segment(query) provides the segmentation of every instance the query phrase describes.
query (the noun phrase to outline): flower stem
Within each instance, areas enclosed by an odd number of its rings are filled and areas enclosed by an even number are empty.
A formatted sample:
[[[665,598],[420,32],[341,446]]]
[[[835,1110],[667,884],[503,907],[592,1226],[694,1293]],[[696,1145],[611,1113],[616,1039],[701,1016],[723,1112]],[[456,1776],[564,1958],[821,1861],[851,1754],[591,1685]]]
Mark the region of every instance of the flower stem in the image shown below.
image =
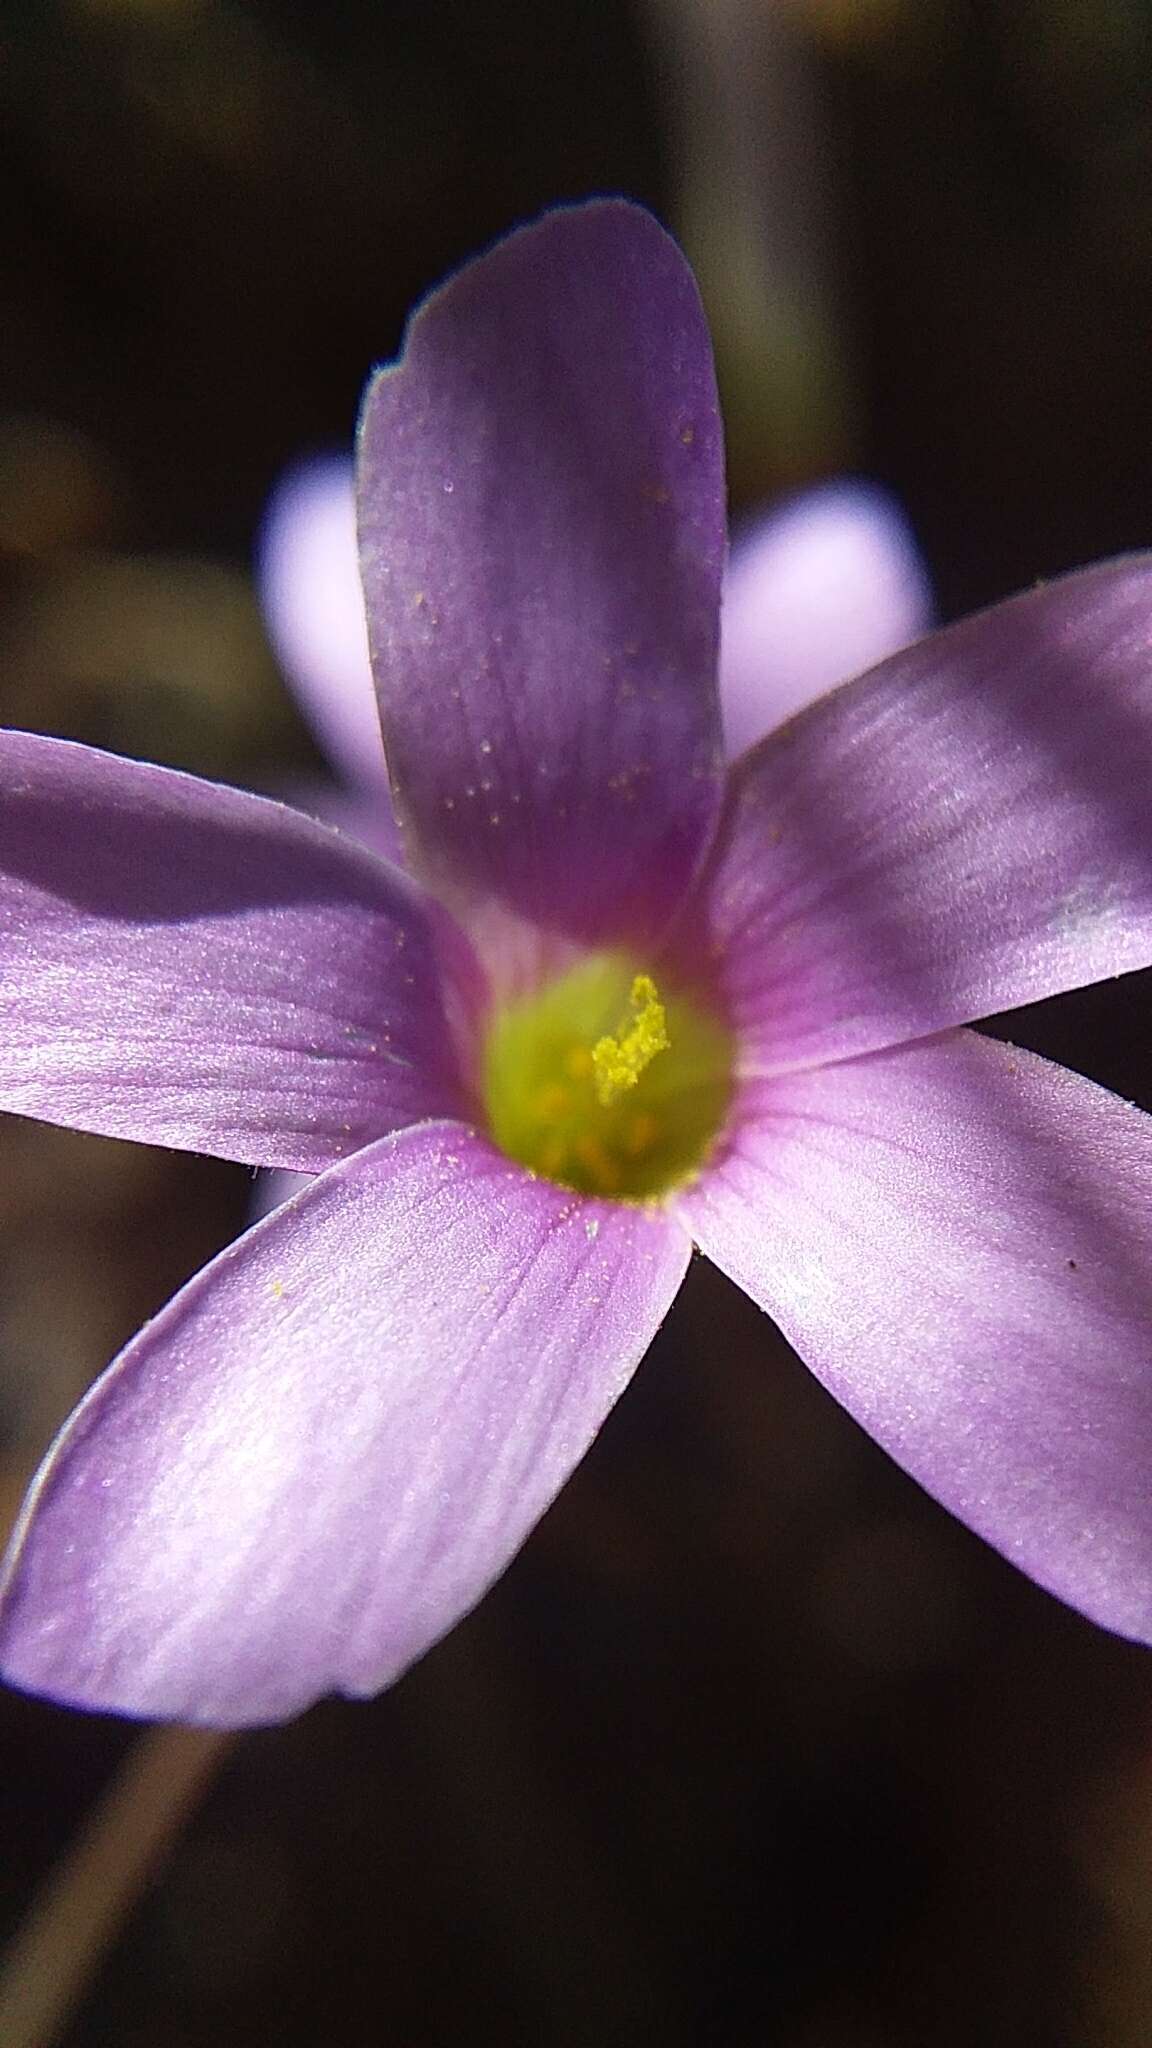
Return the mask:
[[[52,1872],[0,1964],[0,2040],[6,2048],[48,2048],[59,2036],[159,1861],[190,1815],[218,1766],[231,1738],[221,1732],[172,1726],[149,1729],[139,1737],[77,1837]]]

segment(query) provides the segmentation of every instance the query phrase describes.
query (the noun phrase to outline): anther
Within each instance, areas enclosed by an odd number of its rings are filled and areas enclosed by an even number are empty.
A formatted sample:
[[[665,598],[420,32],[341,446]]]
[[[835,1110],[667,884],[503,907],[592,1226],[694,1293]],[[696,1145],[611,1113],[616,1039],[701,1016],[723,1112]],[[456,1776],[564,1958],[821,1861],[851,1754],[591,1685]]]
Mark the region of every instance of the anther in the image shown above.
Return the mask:
[[[632,1088],[656,1055],[669,1047],[664,1007],[651,976],[639,975],[633,980],[629,1001],[633,1015],[622,1020],[615,1036],[606,1035],[593,1047],[591,1056],[595,1075],[597,1097],[602,1107],[609,1107],[626,1090]]]

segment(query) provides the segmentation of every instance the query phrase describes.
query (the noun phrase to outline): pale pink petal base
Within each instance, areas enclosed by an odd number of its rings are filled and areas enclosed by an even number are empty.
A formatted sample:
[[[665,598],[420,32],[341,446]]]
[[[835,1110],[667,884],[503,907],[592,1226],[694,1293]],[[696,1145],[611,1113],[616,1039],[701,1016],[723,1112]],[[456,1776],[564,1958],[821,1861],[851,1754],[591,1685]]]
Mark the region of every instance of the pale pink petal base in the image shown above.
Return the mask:
[[[530,1178],[461,1125],[432,1124],[397,1134],[328,1172],[216,1259],[132,1342],[73,1417],[38,1478],[15,1549],[0,1639],[2,1671],[12,1683],[65,1701],[138,1715],[232,1726],[279,1720],[331,1689],[366,1695],[386,1686],[463,1615],[503,1569],[583,1454],[635,1368],[675,1294],[691,1251],[686,1234],[666,1216],[586,1200]]]
[[[1094,1085],[1029,1054],[961,1033],[758,1085],[747,1090],[730,1153],[677,1206],[704,1251],[770,1313],[829,1390],[932,1494],[1042,1584],[1108,1628],[1147,1641],[1152,1632],[1152,1119]]]

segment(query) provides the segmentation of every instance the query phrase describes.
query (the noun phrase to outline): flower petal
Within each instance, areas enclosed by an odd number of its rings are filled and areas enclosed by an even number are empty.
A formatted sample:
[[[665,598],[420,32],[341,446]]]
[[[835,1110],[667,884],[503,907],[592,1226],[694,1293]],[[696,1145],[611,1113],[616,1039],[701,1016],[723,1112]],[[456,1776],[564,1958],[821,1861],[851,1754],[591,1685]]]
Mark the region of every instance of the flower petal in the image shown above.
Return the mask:
[[[426,303],[413,321],[402,360],[378,374],[367,394],[359,439],[360,536],[370,635],[391,779],[413,867],[459,901],[494,900],[527,920],[588,943],[649,938],[677,904],[713,827],[721,767],[715,669],[724,538],[722,447],[709,342],[693,278],[675,246],[647,213],[619,201],[554,212],[464,269]]]
[[[276,652],[324,751],[355,787],[374,791],[389,786],[372,675],[356,544],[356,501],[350,457],[325,454],[294,465],[280,481],[270,499],[260,540],[258,568],[261,603]]]
[[[374,796],[363,789],[354,793],[342,786],[311,781],[299,781],[285,786],[277,792],[284,802],[355,840],[381,859],[400,867],[405,866],[401,837],[386,785]]]
[[[703,911],[710,946],[718,951],[746,1068],[763,1072],[816,1063],[896,1043],[1148,964],[1152,955],[1152,555],[1101,564],[1026,594],[931,636],[803,712],[739,763]]]
[[[864,481],[840,479],[799,494],[735,539],[725,582],[721,619],[720,694],[728,753],[736,756],[817,697],[917,638],[931,623],[932,601],[927,576],[907,522],[895,500],[885,490]]]
[[[934,1495],[1033,1577],[1106,1627],[1145,1640],[1152,1634],[1152,1119],[1093,1084],[1023,1052],[962,1032],[881,1054],[751,1085],[729,1154],[678,1205],[702,1248],[770,1314],[830,1391]]]
[[[251,1163],[316,1169],[382,1133],[424,1117],[460,1112],[462,1095],[446,1012],[447,945],[464,943],[406,878],[339,834],[276,803],[64,742],[24,733],[0,734],[0,1108],[98,1132],[209,1152]]]
[[[332,1688],[363,1695],[387,1685],[470,1609],[505,1566],[587,1448],[667,1311],[689,1258],[689,1240],[665,1215],[585,1200],[523,1174],[462,1125],[435,1124],[404,1132],[330,1171],[221,1255],[119,1357],[72,1419],[42,1469],[15,1547],[0,1637],[0,1665],[14,1683],[86,1706],[232,1726],[281,1719]]]

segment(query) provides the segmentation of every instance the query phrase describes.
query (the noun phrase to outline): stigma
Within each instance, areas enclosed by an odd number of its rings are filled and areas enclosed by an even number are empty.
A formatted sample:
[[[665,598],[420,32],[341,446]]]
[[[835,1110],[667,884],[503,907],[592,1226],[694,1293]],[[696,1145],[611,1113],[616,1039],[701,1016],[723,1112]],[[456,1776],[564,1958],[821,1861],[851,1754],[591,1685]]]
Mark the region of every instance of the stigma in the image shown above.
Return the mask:
[[[627,1090],[634,1087],[655,1056],[670,1047],[666,1026],[666,1013],[653,980],[647,974],[634,977],[630,994],[631,1018],[623,1020],[616,1036],[604,1035],[593,1048],[591,1057],[598,1101],[602,1107],[608,1108]]]
[[[662,992],[653,976],[616,954],[597,954],[529,996],[494,1011],[484,1047],[483,1090],[489,1133],[500,1149],[529,1170],[580,1191],[632,1202],[652,1202],[691,1179],[712,1150],[731,1092],[730,1035],[704,1005],[674,986]]]

